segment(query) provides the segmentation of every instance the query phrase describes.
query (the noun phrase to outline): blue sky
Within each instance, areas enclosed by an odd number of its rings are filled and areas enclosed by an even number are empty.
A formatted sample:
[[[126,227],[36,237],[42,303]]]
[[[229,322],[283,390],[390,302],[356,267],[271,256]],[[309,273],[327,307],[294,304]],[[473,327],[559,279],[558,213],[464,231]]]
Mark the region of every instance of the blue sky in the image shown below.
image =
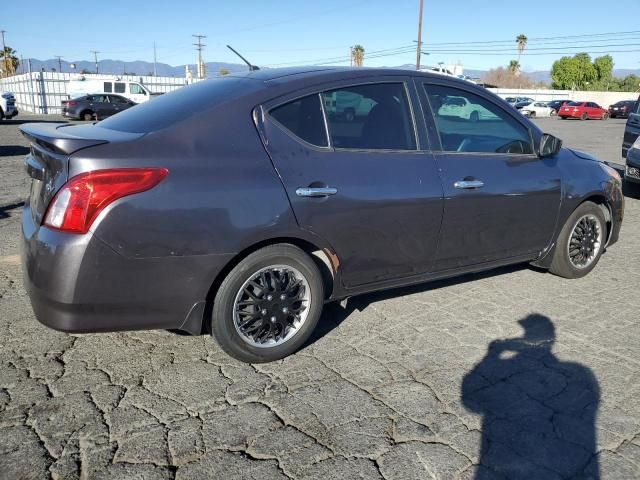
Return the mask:
[[[153,61],[153,41],[157,44],[158,61],[174,65],[194,63],[196,56],[192,34],[206,34],[205,61],[237,62],[237,58],[224,47],[228,42],[257,65],[275,66],[282,64],[348,64],[349,46],[358,43],[365,46],[365,66],[392,66],[415,62],[415,52],[411,47],[417,36],[418,0],[324,0],[320,2],[283,0],[200,1],[184,0],[111,0],[107,3],[94,1],[4,0],[0,28],[6,30],[6,43],[25,57],[45,59],[61,54],[66,61],[93,59],[90,50],[100,50],[99,58]],[[520,61],[524,71],[549,69],[553,61],[564,54],[587,51],[596,56],[611,52],[617,68],[640,69],[640,24],[625,19],[640,19],[640,0],[538,0],[531,2],[496,0],[424,0],[423,31],[424,50],[432,52],[422,60],[431,65],[460,61],[467,69],[483,69],[506,64],[517,56],[515,37],[522,32],[531,39]],[[588,36],[634,30],[638,33]],[[555,38],[569,35],[585,35],[573,38]]]

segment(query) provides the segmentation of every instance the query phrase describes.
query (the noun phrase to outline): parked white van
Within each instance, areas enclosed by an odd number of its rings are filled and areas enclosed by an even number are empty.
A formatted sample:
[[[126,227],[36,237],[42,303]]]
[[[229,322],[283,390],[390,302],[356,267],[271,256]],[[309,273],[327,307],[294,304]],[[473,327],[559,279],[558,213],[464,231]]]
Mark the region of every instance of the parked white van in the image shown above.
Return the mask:
[[[154,95],[142,84],[135,81],[112,79],[114,78],[94,79],[88,79],[82,77],[78,79],[71,79],[68,84],[67,91],[69,98],[72,99],[91,94],[107,94],[111,93],[118,94],[127,98],[136,103],[142,103],[147,101]]]

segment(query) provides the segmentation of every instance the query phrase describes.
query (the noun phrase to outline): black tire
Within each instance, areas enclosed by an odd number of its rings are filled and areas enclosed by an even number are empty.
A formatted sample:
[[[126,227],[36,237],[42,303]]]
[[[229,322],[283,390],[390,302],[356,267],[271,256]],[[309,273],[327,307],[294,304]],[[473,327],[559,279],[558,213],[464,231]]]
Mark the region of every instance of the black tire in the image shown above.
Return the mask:
[[[211,322],[211,332],[222,349],[231,356],[241,361],[255,363],[269,362],[284,358],[298,350],[313,332],[322,312],[324,301],[324,287],[321,273],[311,257],[298,247],[290,244],[279,244],[265,247],[250,254],[231,270],[218,289],[214,301]],[[245,284],[262,269],[275,265],[293,268],[304,277],[309,287],[310,293],[306,318],[295,333],[282,343],[271,346],[255,346],[248,337],[241,334],[236,326],[234,310],[236,300]],[[269,329],[276,327],[269,324]],[[260,324],[266,324],[261,319]]]
[[[476,111],[472,111],[469,118],[471,122],[475,123],[476,122],[479,120],[479,113]]]
[[[92,111],[88,110],[87,111],[83,111],[80,116],[82,120],[87,121],[89,121],[93,120],[94,116],[94,114]]]
[[[566,120],[567,117],[563,116],[562,116],[557,117],[561,120]]]
[[[0,106],[0,120],[4,120],[5,118],[3,109]]]
[[[529,114],[529,118],[535,118],[536,116],[536,112],[532,111]]]
[[[604,250],[608,233],[606,221],[603,213],[600,207],[592,202],[588,201],[583,203],[569,216],[558,237],[556,243],[553,260],[549,270],[554,274],[565,278],[574,279],[583,277],[589,273],[597,264]],[[588,215],[598,220],[601,234],[600,244],[594,257],[587,266],[579,268],[572,263],[569,253],[569,243],[574,230],[578,221]]]
[[[609,114],[605,112],[605,114],[604,112],[601,118],[603,120],[607,120],[609,118]]]
[[[580,117],[580,120],[583,121],[587,120],[588,117],[586,113],[582,113]]]

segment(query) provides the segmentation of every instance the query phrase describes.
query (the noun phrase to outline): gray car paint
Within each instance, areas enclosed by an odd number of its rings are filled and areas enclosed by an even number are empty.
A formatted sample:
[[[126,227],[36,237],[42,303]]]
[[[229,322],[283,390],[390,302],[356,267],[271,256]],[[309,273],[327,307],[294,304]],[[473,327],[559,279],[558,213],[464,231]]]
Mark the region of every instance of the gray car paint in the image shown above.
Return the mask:
[[[474,166],[472,155],[453,168],[434,140],[429,107],[414,85],[415,81],[444,81],[437,75],[383,69],[290,69],[253,72],[230,79],[243,92],[208,107],[204,99],[195,111],[164,113],[175,118],[152,120],[157,130],[135,133],[136,122],[132,120],[130,133],[109,129],[109,120],[90,126],[55,128],[25,125],[22,130],[46,151],[39,156],[51,160],[43,173],[51,187],[40,202],[26,204],[23,219],[23,261],[26,283],[37,318],[51,327],[68,331],[94,331],[145,328],[181,328],[197,334],[207,322],[206,306],[222,276],[248,252],[268,243],[291,242],[309,251],[324,252],[334,278],[326,300],[526,261],[548,266],[555,236],[568,216],[586,198],[606,203],[612,225],[609,244],[617,240],[624,205],[619,184],[603,168],[564,149],[551,158],[488,158]],[[318,152],[290,138],[264,118],[254,118],[252,113],[291,97],[349,83],[380,81],[391,78],[407,82],[421,148],[412,153],[341,151]],[[170,171],[166,179],[152,190],[120,199],[104,209],[86,235],[63,233],[40,225],[44,207],[66,180],[85,171],[119,167],[164,167]],[[457,176],[480,175],[496,183],[477,195],[457,196],[442,185]],[[315,182],[335,185],[341,193],[326,199],[297,199],[291,189]],[[502,108],[512,110],[505,102],[470,83],[447,78],[443,83],[482,94]],[[518,209],[538,224],[539,232],[510,228],[511,222],[519,222]],[[534,124],[512,112],[515,118],[531,131],[536,147],[542,134]],[[141,105],[116,116],[136,119],[143,112]],[[203,82],[184,90],[203,96],[208,84]],[[494,247],[499,234],[506,237],[501,256]],[[477,204],[493,214],[469,215]],[[69,146],[60,149],[54,158],[48,150],[66,141]],[[474,236],[480,248],[464,253]],[[518,182],[512,182],[504,175],[521,171]],[[73,141],[88,140],[85,146],[74,150]]]

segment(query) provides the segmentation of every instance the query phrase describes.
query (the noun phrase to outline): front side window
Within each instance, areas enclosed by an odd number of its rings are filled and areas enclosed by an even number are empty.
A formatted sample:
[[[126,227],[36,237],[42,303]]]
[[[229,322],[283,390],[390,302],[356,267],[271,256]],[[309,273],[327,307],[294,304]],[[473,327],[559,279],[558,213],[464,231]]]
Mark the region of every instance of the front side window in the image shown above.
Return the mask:
[[[112,91],[112,82],[104,82],[104,92],[107,93],[111,93]]]
[[[114,85],[114,92],[117,93],[125,93],[125,83],[123,82],[115,82]]]
[[[270,111],[270,116],[283,126],[287,130],[304,141],[310,144],[322,147],[328,146],[327,137],[319,94],[315,94],[298,99],[277,107]]]
[[[416,141],[410,108],[403,83],[384,83],[352,86],[328,91],[321,93],[326,113],[330,137],[335,148],[368,149],[416,150]]]
[[[517,121],[501,108],[480,96],[465,90],[444,86],[424,84],[424,87],[430,103],[443,151],[452,152],[465,152],[519,154],[533,154],[529,130]]]
[[[134,83],[131,83],[129,86],[130,90],[130,94],[139,94],[144,95],[146,94],[142,87],[138,84]]]

